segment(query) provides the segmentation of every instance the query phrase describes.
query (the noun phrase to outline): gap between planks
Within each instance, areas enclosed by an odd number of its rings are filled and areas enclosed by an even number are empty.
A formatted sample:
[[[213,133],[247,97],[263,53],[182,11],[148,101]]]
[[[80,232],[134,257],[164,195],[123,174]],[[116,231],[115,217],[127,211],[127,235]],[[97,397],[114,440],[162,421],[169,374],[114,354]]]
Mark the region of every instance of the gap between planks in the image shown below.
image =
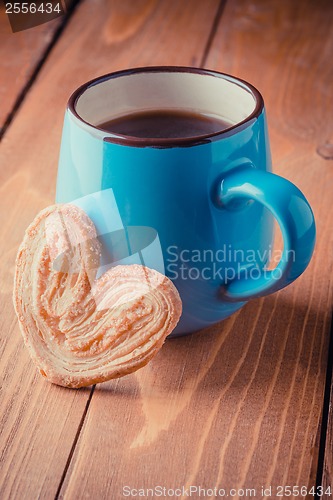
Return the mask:
[[[223,14],[225,6],[226,6],[227,0],[220,0],[219,6],[215,16],[211,30],[206,43],[202,58],[200,62],[199,67],[202,68],[205,66],[215,35],[216,37],[217,30]]]
[[[321,420],[320,441],[319,446],[317,470],[316,483],[316,487],[324,486],[324,491],[328,486],[332,486],[332,478],[328,475],[333,473],[325,467],[331,462],[332,458],[329,454],[332,455],[333,451],[330,447],[331,445],[329,438],[329,433],[332,432],[332,417],[330,412],[333,402],[333,392],[332,388],[333,378],[333,315],[331,321],[330,337],[326,375],[324,395]],[[320,498],[318,494],[316,498]]]
[[[55,495],[55,500],[58,499],[69,467],[80,435],[90,404],[92,398],[97,384],[93,385],[90,393],[83,413],[76,433],[72,446],[70,450],[66,464],[61,478],[58,487],[57,491]]]
[[[17,113],[25,99],[29,91],[37,78],[39,73],[64,30],[75,9],[81,0],[72,0],[71,6],[67,9],[62,21],[59,26],[55,31],[49,43],[42,54],[35,67],[30,77],[22,88],[17,97],[11,110],[8,114],[4,122],[2,127],[0,127],[0,142],[1,142],[8,128],[13,121]]]

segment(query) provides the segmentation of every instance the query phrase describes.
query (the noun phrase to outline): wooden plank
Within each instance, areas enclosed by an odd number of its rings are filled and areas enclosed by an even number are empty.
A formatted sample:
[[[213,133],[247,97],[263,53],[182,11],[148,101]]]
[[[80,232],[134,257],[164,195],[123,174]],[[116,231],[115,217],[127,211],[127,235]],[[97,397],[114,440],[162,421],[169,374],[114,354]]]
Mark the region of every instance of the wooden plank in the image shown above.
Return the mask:
[[[122,1],[88,0],[79,5],[60,39],[52,51],[6,134],[0,148],[0,220],[1,224],[0,313],[2,344],[1,350],[2,382],[1,416],[0,498],[54,498],[90,394],[89,390],[72,391],[52,386],[37,375],[22,344],[11,301],[14,259],[25,228],[39,210],[54,201],[56,171],[63,116],[68,96],[81,83],[100,74],[121,68],[149,64],[196,64],[202,56],[218,6],[217,0],[202,2],[182,4],[177,0],[154,0]],[[107,415],[101,424],[101,428],[111,423]],[[81,498],[76,492],[72,498]]]
[[[281,293],[281,300],[292,302],[292,296],[296,297],[294,308],[303,308],[303,323],[298,325],[289,315],[284,313],[286,326],[298,341],[298,346],[286,352],[276,370],[291,382],[289,389],[282,397],[270,402],[271,410],[262,420],[261,413],[257,414],[257,428],[263,430],[266,421],[268,426],[279,425],[273,435],[268,435],[266,440],[257,440],[254,432],[252,438],[253,455],[247,454],[247,460],[250,465],[243,481],[254,484],[259,476],[262,481],[289,484],[314,484],[318,449],[318,436],[326,369],[328,342],[332,309],[332,285],[329,281],[332,274],[332,239],[331,235],[332,215],[331,197],[333,184],[332,155],[320,154],[332,140],[333,117],[329,111],[333,102],[333,68],[329,62],[333,51],[333,34],[332,30],[333,10],[331,2],[324,0],[314,4],[309,0],[299,3],[272,0],[267,2],[238,0],[229,4],[208,60],[208,66],[234,74],[251,82],[264,94],[266,104],[275,172],[288,178],[299,186],[309,199],[316,217],[318,236],[314,260],[309,269],[294,286]],[[288,423],[291,406],[296,406],[301,395],[301,403],[298,409],[294,408],[296,421],[290,428]],[[256,452],[264,447],[266,451],[262,458],[262,464],[255,463]],[[294,361],[294,368],[286,370],[286,364]],[[312,332],[307,337],[306,331]]]
[[[96,388],[61,494],[65,498],[87,495],[96,498],[121,498],[124,487],[149,488],[160,485],[170,488],[194,485],[210,488],[255,488],[259,498],[262,486],[314,485],[317,466],[317,437],[323,398],[332,297],[332,286],[329,281],[332,271],[331,249],[332,245],[332,171],[330,163],[316,153],[317,146],[327,140],[332,122],[332,99],[330,55],[333,51],[332,12],[327,1],[318,2],[315,9],[311,0],[300,2],[234,0],[228,3],[206,65],[232,73],[249,80],[259,87],[266,98],[275,170],[298,184],[312,203],[318,223],[318,240],[315,257],[308,270],[293,286],[272,296],[248,303],[244,309],[220,325],[195,336],[169,341],[151,364],[134,375]],[[272,498],[277,498],[277,491],[273,489]]]
[[[0,59],[1,63],[0,68],[0,138],[1,136],[1,130],[8,117],[12,111],[15,104],[16,100],[27,84],[52,40],[55,33],[64,18],[59,18],[35,28],[13,34],[2,2],[0,4]]]

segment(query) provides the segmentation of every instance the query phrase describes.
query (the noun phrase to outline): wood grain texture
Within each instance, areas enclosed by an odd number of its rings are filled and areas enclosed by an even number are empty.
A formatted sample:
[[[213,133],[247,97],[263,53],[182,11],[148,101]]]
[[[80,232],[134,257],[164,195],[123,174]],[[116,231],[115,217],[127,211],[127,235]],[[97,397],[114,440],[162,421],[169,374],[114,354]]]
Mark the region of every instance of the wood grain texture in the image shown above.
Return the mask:
[[[70,93],[84,81],[104,73],[126,67],[150,64],[195,64],[202,56],[218,5],[218,0],[207,0],[203,2],[182,4],[177,0],[168,1],[122,2],[121,7],[117,2],[101,0],[85,0],[77,9],[43,67],[18,112],[12,125],[6,132],[0,148],[0,216],[1,238],[0,251],[1,261],[0,274],[1,382],[2,393],[1,408],[0,498],[53,498],[57,490],[89,397],[89,390],[72,391],[50,385],[37,374],[23,346],[12,305],[12,287],[15,255],[25,229],[39,210],[54,201],[56,170],[64,110]],[[109,427],[108,434],[114,425],[106,414],[103,422],[98,418],[102,429]],[[124,12],[132,6],[131,15],[128,20]],[[124,29],[127,37],[119,37]],[[91,477],[91,489],[95,481]],[[121,27],[117,31],[118,19]],[[117,418],[123,420],[120,412]],[[116,38],[111,38],[114,30]]]
[[[1,130],[9,115],[12,111],[17,98],[21,93],[30,79],[36,67],[43,56],[63,18],[59,18],[35,28],[13,34],[2,3],[0,5],[0,114],[0,137],[1,135]]]
[[[332,219],[331,199],[333,188],[332,158],[325,158],[317,151],[332,140],[333,118],[328,111],[333,105],[333,66],[328,62],[333,51],[333,7],[331,2],[323,0],[315,4],[309,1],[299,3],[269,1],[246,2],[242,0],[229,3],[207,64],[250,81],[259,88],[265,98],[275,172],[285,176],[298,185],[306,195],[314,209],[317,225],[317,242],[315,256],[308,270],[294,286],[281,293],[286,298],[297,289],[297,303],[306,304],[304,298],[311,294],[307,301],[308,311],[316,311],[318,317],[322,315],[323,322],[313,324],[313,344],[305,346],[310,356],[320,356],[321,360],[316,373],[310,357],[306,370],[307,376],[299,383],[296,377],[295,390],[308,393],[307,383],[316,381],[316,390],[311,404],[308,408],[302,404],[297,418],[307,421],[307,430],[304,436],[296,434],[297,443],[290,439],[288,428],[281,425],[280,439],[276,448],[269,478],[276,482],[280,481],[282,468],[286,470],[284,476],[288,484],[303,483],[309,478],[314,481],[318,448],[317,435],[325,377],[329,331],[332,307],[332,285],[329,280],[332,275],[332,239],[331,235]],[[250,469],[246,479],[251,482],[258,471],[253,460],[252,475]],[[300,460],[294,446],[304,446]],[[312,318],[305,310],[304,328]],[[283,459],[283,450],[288,449],[288,458]],[[280,411],[281,417],[287,409],[282,407]],[[292,397],[291,386],[286,398]],[[298,351],[295,363],[301,352],[301,344]],[[300,369],[296,362],[294,374]],[[299,341],[303,340],[300,330]],[[327,453],[333,454],[332,447]]]
[[[332,65],[327,63],[333,51],[333,11],[328,1],[310,2],[232,0],[228,3],[210,52],[206,65],[248,79],[262,91],[266,100],[275,170],[300,186],[314,208],[318,229],[318,239],[314,258],[308,270],[295,284],[275,295],[248,303],[243,310],[221,324],[194,336],[168,342],[153,362],[135,375],[97,387],[61,492],[63,499],[77,496],[120,498],[125,484],[134,488],[162,485],[172,488],[192,484],[204,487],[255,488],[260,491],[261,486],[294,485],[314,486],[316,477],[319,427],[325,378],[332,298],[332,233],[332,207],[331,200],[333,172],[331,163],[317,154],[317,146],[329,139],[332,128]]]

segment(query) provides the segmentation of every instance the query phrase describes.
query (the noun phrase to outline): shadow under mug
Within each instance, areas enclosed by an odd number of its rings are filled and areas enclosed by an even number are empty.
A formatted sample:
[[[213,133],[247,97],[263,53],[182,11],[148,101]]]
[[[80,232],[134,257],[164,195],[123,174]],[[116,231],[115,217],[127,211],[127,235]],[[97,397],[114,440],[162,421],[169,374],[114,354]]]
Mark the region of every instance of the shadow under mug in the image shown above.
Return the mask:
[[[271,161],[263,98],[253,86],[232,76],[207,70],[183,67],[146,67],[116,72],[93,80],[81,86],[70,97],[65,116],[58,172],[56,201],[60,203],[79,201],[98,228],[107,219],[108,233],[120,231],[114,238],[105,239],[106,254],[111,253],[115,240],[126,241],[125,235],[131,233],[135,241],[136,255],[144,255],[140,248],[140,233],[143,239],[142,249],[150,247],[141,263],[164,272],[175,284],[183,301],[183,313],[174,335],[193,332],[226,318],[245,304],[249,299],[270,294],[290,284],[305,270],[312,256],[315,240],[315,224],[312,210],[300,190],[288,180],[271,173]],[[166,110],[189,111],[221,119],[231,125],[219,132],[192,137],[164,138],[136,138],[104,131],[98,125],[113,118],[148,110]],[[268,270],[268,262],[272,260],[274,217],[278,221],[284,242],[276,269]],[[131,264],[131,250],[124,261]],[[145,228],[142,232],[132,228]]]

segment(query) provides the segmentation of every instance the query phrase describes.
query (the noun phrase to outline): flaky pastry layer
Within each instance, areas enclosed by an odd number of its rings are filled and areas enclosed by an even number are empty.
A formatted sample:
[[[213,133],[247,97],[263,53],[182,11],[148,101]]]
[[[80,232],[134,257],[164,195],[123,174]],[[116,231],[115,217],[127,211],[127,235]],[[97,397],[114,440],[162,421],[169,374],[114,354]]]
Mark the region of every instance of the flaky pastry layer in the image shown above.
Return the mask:
[[[84,211],[73,205],[53,205],[41,211],[27,229],[17,255],[14,288],[14,304],[24,341],[41,374],[53,383],[63,386],[77,388],[123,376],[134,371],[147,364],[162,346],[166,337],[177,325],[182,311],[181,300],[177,290],[170,280],[156,271],[140,265],[121,265],[110,269],[96,280],[96,274],[100,259],[101,249],[94,225]]]

